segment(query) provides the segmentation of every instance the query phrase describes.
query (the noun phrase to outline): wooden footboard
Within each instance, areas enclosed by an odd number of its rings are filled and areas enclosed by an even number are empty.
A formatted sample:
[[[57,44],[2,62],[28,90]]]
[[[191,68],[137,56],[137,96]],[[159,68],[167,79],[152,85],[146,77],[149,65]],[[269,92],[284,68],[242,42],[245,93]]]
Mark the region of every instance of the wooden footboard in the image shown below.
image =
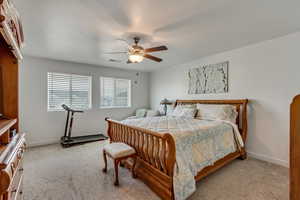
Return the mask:
[[[112,120],[107,118],[106,120],[108,123],[108,135],[111,142],[123,142],[135,148],[138,155],[137,163],[136,168],[136,173],[138,177],[142,180],[156,193],[163,199],[173,199],[173,173],[175,162],[175,143],[173,137],[168,133],[162,134],[148,130],[136,127],[125,125],[117,121]]]

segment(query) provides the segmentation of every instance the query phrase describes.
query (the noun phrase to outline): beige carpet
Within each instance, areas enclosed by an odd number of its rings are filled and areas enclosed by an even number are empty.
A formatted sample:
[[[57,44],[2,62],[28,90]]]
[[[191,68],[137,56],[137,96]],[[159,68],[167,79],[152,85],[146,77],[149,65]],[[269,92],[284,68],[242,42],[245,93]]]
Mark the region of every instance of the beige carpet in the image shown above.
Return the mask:
[[[113,187],[113,170],[111,161],[109,164],[109,170],[107,175],[103,174],[101,170],[103,166],[102,154],[100,154],[102,146],[105,142],[97,142],[64,149],[57,145],[53,145],[29,149],[26,153],[25,162],[24,195],[26,200],[113,200],[111,199],[138,200],[159,199],[153,192],[138,179],[132,179],[128,169],[120,168],[120,187]],[[237,160],[201,181],[197,183],[197,191],[188,199],[195,200],[288,200],[288,169],[253,159],[249,159],[244,161]]]

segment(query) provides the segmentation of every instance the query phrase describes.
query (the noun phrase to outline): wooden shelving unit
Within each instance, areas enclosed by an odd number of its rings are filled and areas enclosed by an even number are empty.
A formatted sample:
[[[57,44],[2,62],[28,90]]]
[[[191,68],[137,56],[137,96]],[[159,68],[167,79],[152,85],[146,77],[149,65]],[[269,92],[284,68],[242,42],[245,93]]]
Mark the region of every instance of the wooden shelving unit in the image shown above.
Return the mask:
[[[20,18],[14,6],[10,0],[0,0],[0,113],[5,117],[0,117],[0,200],[22,200],[22,187],[23,167],[22,165],[23,155],[25,148],[25,133],[19,133],[18,116],[19,111],[18,106],[18,92],[19,62],[22,58],[21,49],[24,40]]]

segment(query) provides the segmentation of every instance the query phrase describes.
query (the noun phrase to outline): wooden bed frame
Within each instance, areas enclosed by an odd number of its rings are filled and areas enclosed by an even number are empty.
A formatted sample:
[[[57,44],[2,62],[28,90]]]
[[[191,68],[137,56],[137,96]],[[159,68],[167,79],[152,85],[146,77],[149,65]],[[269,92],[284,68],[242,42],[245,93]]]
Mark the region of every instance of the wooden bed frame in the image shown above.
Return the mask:
[[[137,161],[135,169],[136,175],[158,195],[163,199],[174,199],[173,184],[173,173],[175,162],[175,143],[171,134],[167,133],[164,134],[137,127],[122,124],[122,123],[107,118],[105,119],[108,123],[108,134],[111,142],[123,142],[135,148],[137,152]],[[248,99],[242,99],[240,100],[177,100],[174,106],[185,104],[228,104],[236,106],[237,112],[238,110],[237,124],[244,142],[246,142],[247,134],[247,107]],[[205,168],[198,172],[194,179],[197,181],[205,177],[233,160],[237,158],[246,159],[247,155],[244,147],[241,151],[237,151],[230,154],[219,160],[212,165]],[[131,167],[129,161],[127,166]]]

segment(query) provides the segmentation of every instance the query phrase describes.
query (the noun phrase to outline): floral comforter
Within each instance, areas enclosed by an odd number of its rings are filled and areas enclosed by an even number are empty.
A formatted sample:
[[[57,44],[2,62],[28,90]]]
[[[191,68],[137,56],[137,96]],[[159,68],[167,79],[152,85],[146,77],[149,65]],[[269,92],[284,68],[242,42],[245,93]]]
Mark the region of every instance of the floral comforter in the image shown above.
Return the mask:
[[[144,128],[163,133],[169,133],[174,137],[176,148],[176,163],[174,172],[173,183],[174,192],[176,200],[180,200],[185,199],[191,195],[195,191],[196,187],[194,176],[196,176],[199,171],[206,167],[214,164],[218,160],[235,151],[239,148],[243,147],[243,142],[236,125],[230,122],[224,121],[219,121],[201,120],[182,117],[162,116],[164,117],[154,117],[122,120],[122,123]]]

